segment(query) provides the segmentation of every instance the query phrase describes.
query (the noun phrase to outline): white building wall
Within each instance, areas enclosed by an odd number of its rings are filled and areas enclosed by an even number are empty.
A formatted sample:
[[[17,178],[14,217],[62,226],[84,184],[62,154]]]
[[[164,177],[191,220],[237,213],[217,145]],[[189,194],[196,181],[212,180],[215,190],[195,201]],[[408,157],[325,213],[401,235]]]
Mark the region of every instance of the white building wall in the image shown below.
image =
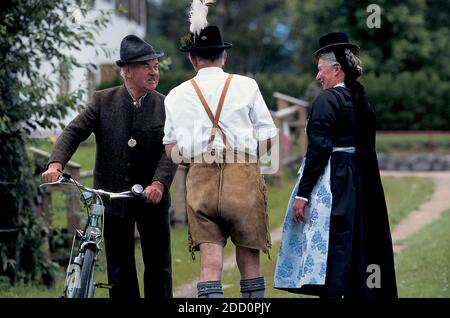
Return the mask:
[[[110,21],[106,28],[102,29],[98,34],[94,34],[95,38],[94,43],[98,43],[97,48],[89,47],[84,48],[79,51],[68,52],[75,57],[79,63],[83,65],[90,63],[97,65],[97,69],[93,70],[96,85],[100,83],[100,64],[114,64],[116,60],[120,59],[120,45],[121,41],[126,35],[133,34],[143,38],[145,34],[145,27],[127,19],[125,16],[112,15]],[[87,88],[88,84],[86,79],[88,71],[83,67],[71,70],[69,85],[69,90],[73,91],[79,87]],[[85,19],[81,21],[93,21],[96,17],[100,15],[100,10],[107,11],[115,8],[115,1],[100,0],[96,0],[93,7],[88,13]],[[52,70],[50,64],[42,65],[42,72],[59,79],[59,74],[52,74]],[[58,134],[59,130],[51,131],[38,131],[33,134],[37,137],[44,137],[50,135]],[[60,122],[65,125],[78,114],[76,111],[72,111]],[[100,44],[110,52],[110,57],[107,56],[100,47]],[[88,96],[86,93],[83,99],[86,104],[88,103]]]

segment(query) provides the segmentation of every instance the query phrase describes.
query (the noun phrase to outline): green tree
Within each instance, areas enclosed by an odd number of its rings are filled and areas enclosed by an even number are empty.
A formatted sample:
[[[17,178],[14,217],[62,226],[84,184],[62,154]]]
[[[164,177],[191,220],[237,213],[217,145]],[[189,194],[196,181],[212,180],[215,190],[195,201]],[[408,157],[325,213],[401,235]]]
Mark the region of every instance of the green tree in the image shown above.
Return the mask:
[[[450,11],[450,2],[446,0],[427,0],[426,3],[425,24],[430,36],[430,42],[432,47],[431,52],[431,56],[429,60],[428,67],[437,73],[442,80],[450,81],[450,56],[450,21],[448,18],[448,14]]]
[[[362,48],[362,57],[367,71],[378,74],[385,73],[395,74],[404,71],[413,71],[429,69],[442,75],[448,76],[449,72],[448,60],[449,56],[449,23],[446,13],[450,8],[449,2],[445,0],[410,0],[394,1],[382,0],[375,2],[381,9],[381,28],[369,28],[366,23],[369,13],[366,8],[374,1],[351,1],[339,0],[328,2],[320,2],[312,0],[289,0],[289,10],[292,14],[292,30],[290,38],[296,48],[295,61],[299,71],[315,71],[315,66],[312,62],[311,55],[318,47],[318,40],[320,36],[328,32],[341,31],[346,32],[354,42],[358,43]]]
[[[366,86],[371,103],[379,113],[378,120],[379,128],[388,129],[447,129],[445,124],[450,118],[448,110],[449,95],[447,89],[450,84],[450,53],[449,46],[450,32],[448,15],[450,4],[448,0],[408,0],[396,1],[380,0],[375,3],[381,8],[381,28],[369,28],[366,23],[371,12],[367,12],[367,7],[374,1],[366,0],[351,1],[339,0],[329,2],[309,0],[288,0],[289,11],[292,15],[290,39],[295,48],[293,70],[299,73],[316,73],[316,67],[311,55],[318,47],[318,38],[328,32],[342,31],[347,33],[352,41],[361,46],[361,55],[366,75],[360,80],[371,84]]]
[[[217,2],[217,10],[213,11],[212,20],[222,27],[225,40],[231,42],[234,46],[229,52],[230,58],[227,66],[235,72],[252,73],[282,72],[288,70],[291,64],[289,47],[286,42],[289,32],[286,6],[287,0],[246,1],[234,0]]]
[[[94,46],[94,32],[105,26],[109,19],[110,13],[103,13],[96,20],[81,25],[79,19],[86,15],[91,3],[81,0],[68,1],[48,0],[10,0],[2,3],[0,14],[0,187],[1,214],[0,223],[0,276],[6,277],[12,284],[18,279],[37,282],[52,283],[52,264],[44,258],[40,249],[41,227],[32,212],[33,201],[36,196],[37,180],[34,176],[33,164],[27,156],[25,145],[31,131],[38,128],[53,128],[58,119],[65,117],[69,110],[77,108],[84,92],[83,88],[64,94],[58,94],[59,79],[42,72],[41,67],[45,62],[51,65],[51,74],[60,74],[66,78],[73,67],[81,66],[69,53],[87,46]]]
[[[147,35],[148,42],[158,50],[164,51],[167,57],[171,58],[171,64],[170,68],[173,70],[177,70],[181,68],[189,69],[190,65],[188,64],[184,55],[179,50],[182,36],[187,32],[189,27],[188,14],[191,0],[151,0],[149,3],[149,13]]]
[[[233,47],[229,52],[230,58],[227,64],[227,69],[236,72],[247,73],[274,72],[287,71],[290,66],[290,52],[286,40],[289,33],[286,6],[287,0],[267,0],[263,1],[257,0],[217,0],[217,6],[209,9],[208,22],[219,26],[222,31],[224,40],[233,43]],[[174,70],[179,66],[187,69],[191,68],[187,60],[178,50],[180,46],[182,37],[189,32],[189,23],[188,18],[189,8],[192,1],[188,0],[162,0],[160,1],[152,1],[150,7],[149,39],[150,43],[160,43],[172,58]],[[165,42],[159,38],[166,38]]]

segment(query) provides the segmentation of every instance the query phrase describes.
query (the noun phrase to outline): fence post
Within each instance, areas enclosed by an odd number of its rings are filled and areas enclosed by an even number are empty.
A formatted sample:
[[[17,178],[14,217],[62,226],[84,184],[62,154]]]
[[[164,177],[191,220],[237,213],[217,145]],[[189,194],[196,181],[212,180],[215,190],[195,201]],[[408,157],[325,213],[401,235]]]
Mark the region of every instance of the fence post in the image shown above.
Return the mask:
[[[275,186],[281,186],[283,173],[284,171],[283,167],[282,160],[286,155],[285,150],[286,150],[283,144],[283,120],[275,115],[276,114],[272,113],[272,116],[274,123],[278,130],[279,135],[278,142],[273,145],[272,147],[278,147],[279,161],[280,162],[278,171],[274,174],[272,180],[272,184]]]
[[[65,200],[65,206],[67,214],[67,229],[70,234],[74,234],[76,229],[80,227],[81,211],[79,197],[79,192],[76,188],[72,187],[47,186],[44,190],[42,204],[41,203],[42,208],[36,208],[36,213],[40,213],[44,219],[45,224],[50,227],[52,223],[51,216],[52,218],[52,200],[51,196],[53,191],[62,191],[66,197]],[[75,179],[79,181],[80,179],[80,170],[81,166],[75,162],[69,161],[65,167],[65,171],[69,173]],[[51,154],[33,147],[29,147],[29,149],[32,153],[36,161],[47,162]]]
[[[289,107],[289,102],[278,97],[277,98],[277,110],[279,110]]]
[[[81,215],[80,194],[77,188],[73,187],[67,187],[66,191],[63,192],[67,195],[66,201],[67,215],[66,214],[67,220],[67,229],[69,234],[74,234],[80,226]],[[66,165],[65,170],[76,180],[80,181],[80,165],[72,163]]]
[[[183,225],[187,223],[186,210],[187,212],[186,203],[186,178],[188,170],[187,166],[179,165],[173,183],[175,187],[175,195],[173,207],[173,211],[172,220],[174,224],[183,224]]]

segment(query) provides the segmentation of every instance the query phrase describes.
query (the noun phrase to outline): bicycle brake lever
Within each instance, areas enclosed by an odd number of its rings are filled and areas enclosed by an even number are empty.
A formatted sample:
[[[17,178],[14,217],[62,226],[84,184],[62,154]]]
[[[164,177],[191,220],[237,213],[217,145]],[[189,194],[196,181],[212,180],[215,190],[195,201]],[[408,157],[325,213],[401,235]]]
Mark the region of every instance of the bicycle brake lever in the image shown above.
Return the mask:
[[[67,173],[62,171],[63,170],[58,169],[58,170],[62,175],[63,178],[71,180],[69,179],[72,179],[72,176],[71,175]]]

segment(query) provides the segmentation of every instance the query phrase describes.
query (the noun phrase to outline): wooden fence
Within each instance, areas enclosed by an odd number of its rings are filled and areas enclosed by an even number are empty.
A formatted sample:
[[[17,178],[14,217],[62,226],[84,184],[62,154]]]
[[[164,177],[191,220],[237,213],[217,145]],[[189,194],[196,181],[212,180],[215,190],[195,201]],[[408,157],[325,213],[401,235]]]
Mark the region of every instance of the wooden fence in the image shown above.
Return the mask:
[[[52,224],[53,212],[52,192],[58,191],[63,193],[65,208],[67,212],[66,216],[67,220],[67,229],[68,233],[73,234],[79,228],[81,219],[81,209],[79,196],[80,196],[79,190],[75,187],[58,185],[53,185],[42,188],[42,200],[36,208],[46,224],[50,226]],[[81,166],[73,161],[69,161],[64,168],[65,172],[69,173],[75,180],[80,180],[80,170]],[[47,162],[50,157],[49,153],[33,147],[29,148],[34,157],[35,161]]]
[[[281,183],[282,177],[286,168],[299,163],[306,153],[307,145],[307,138],[305,130],[309,107],[309,103],[303,100],[299,99],[277,92],[273,93],[277,101],[277,111],[271,112],[275,125],[278,129],[279,135],[279,170],[274,176],[274,181],[277,185]]]

